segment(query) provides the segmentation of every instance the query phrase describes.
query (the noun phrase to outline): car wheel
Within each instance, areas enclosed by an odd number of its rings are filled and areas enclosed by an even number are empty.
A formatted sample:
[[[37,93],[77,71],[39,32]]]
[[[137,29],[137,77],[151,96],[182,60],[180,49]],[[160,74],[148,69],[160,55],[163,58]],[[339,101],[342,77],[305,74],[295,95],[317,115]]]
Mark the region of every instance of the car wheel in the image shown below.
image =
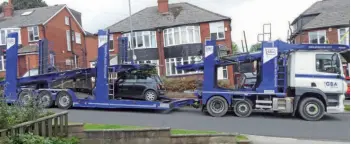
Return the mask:
[[[155,101],[159,98],[158,97],[156,92],[152,90],[149,90],[145,92],[144,95],[144,99],[147,101]]]
[[[72,97],[69,93],[65,91],[62,91],[58,93],[57,96],[56,100],[57,102],[57,106],[62,109],[67,109],[71,108],[71,107],[73,104]]]
[[[308,97],[301,100],[299,107],[299,115],[300,115],[302,119],[309,121],[317,121],[321,119],[324,115],[325,111],[325,107],[322,101],[316,98],[312,97]]]
[[[53,103],[52,95],[51,92],[44,90],[45,91],[41,91],[39,94],[39,97],[40,103],[39,103],[41,107],[45,108],[49,108],[52,107]]]
[[[239,117],[247,117],[251,115],[252,111],[252,105],[250,101],[246,99],[244,100],[240,100],[236,102],[235,103],[235,104],[233,108],[234,114]]]
[[[219,96],[215,96],[211,97],[208,101],[206,106],[207,110],[207,111],[211,116],[216,117],[221,117],[225,115],[227,113],[228,109],[228,104],[227,102],[223,97]]]

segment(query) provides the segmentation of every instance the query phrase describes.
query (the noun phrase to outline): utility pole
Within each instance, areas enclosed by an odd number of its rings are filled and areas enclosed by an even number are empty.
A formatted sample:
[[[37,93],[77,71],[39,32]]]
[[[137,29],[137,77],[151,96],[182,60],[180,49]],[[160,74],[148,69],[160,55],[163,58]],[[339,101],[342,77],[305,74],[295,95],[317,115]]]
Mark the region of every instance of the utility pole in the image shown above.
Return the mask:
[[[130,33],[131,37],[131,44],[130,48],[132,49],[132,62],[130,63],[134,64],[135,59],[136,61],[136,56],[134,51],[133,42],[133,32],[132,21],[131,8],[131,4],[130,0],[128,0],[129,2],[129,17],[130,25],[131,35]]]

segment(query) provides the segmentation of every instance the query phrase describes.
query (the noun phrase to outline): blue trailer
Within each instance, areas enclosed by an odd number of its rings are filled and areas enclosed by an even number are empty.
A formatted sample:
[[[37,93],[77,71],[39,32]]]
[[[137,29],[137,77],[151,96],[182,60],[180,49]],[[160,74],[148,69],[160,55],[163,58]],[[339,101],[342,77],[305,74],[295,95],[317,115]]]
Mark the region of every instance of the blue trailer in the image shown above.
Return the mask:
[[[97,68],[89,68],[73,70],[61,72],[48,73],[39,75],[21,78],[17,78],[17,67],[11,66],[12,63],[17,63],[18,57],[17,53],[18,49],[18,33],[13,33],[9,34],[7,40],[7,47],[6,54],[7,58],[6,65],[6,79],[1,83],[4,87],[6,101],[9,103],[18,102],[25,105],[36,96],[45,107],[49,107],[56,105],[60,108],[66,109],[71,108],[77,108],[81,107],[86,108],[133,108],[148,109],[165,110],[167,113],[173,109],[193,104],[195,100],[193,99],[171,99],[164,96],[158,96],[162,99],[159,101],[130,100],[126,99],[114,99],[110,97],[111,93],[110,86],[116,84],[112,82],[111,75],[116,75],[120,72],[136,70],[146,70],[154,66],[148,65],[135,65],[133,64],[109,65],[109,53],[107,40],[109,36],[107,31],[100,30],[98,34],[99,40]],[[63,79],[72,79],[79,76],[96,77],[95,86],[90,94],[83,93],[83,98],[81,97],[82,93],[78,93],[70,89],[62,89],[52,88],[52,83]],[[40,88],[36,87],[20,86],[23,85],[32,84],[44,83]]]

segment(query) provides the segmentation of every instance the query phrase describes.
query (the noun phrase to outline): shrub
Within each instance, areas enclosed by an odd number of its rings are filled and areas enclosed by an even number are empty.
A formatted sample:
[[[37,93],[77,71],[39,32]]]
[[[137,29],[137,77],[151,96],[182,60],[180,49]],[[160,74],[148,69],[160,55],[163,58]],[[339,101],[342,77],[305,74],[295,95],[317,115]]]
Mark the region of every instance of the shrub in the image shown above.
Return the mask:
[[[191,77],[173,78],[165,78],[163,77],[162,79],[164,83],[166,90],[172,92],[183,92],[187,90],[194,90],[202,87],[202,84],[203,80],[198,78],[199,77]],[[229,80],[218,80],[217,86],[218,85],[219,87],[228,88],[234,88],[234,86],[230,84]]]
[[[47,138],[36,135],[34,135],[31,133],[27,134],[24,134],[16,136],[13,136],[5,139],[1,141],[0,142],[2,142],[2,144],[79,144],[79,140],[76,138],[56,138],[58,137],[51,138]]]
[[[17,103],[14,104],[10,106],[7,104],[5,100],[0,98],[0,129],[6,129],[17,124],[29,121],[36,120],[36,119],[50,115],[54,114],[53,113],[48,111],[46,112],[45,113],[44,109],[39,106],[36,101],[32,101],[26,106],[22,106]]]

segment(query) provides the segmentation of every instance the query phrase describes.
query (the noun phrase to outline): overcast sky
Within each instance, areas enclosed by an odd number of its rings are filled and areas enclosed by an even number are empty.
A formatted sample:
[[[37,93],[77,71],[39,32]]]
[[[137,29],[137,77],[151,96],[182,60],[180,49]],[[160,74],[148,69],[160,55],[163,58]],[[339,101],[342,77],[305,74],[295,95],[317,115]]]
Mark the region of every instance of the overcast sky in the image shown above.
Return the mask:
[[[262,32],[262,25],[265,23],[272,23],[272,39],[279,39],[286,40],[288,27],[288,21],[291,21],[311,5],[318,0],[169,0],[170,3],[184,2],[188,2],[217,13],[228,16],[232,18],[232,40],[240,45],[243,38],[243,30],[245,30],[248,44],[249,46],[252,44],[257,42],[257,34]],[[129,16],[128,0],[45,0],[48,5],[62,4],[66,4],[70,7],[82,13],[83,28],[88,31],[95,33],[99,29],[109,26]],[[131,0],[132,9],[132,13],[139,11],[148,6],[157,6],[157,0]]]

